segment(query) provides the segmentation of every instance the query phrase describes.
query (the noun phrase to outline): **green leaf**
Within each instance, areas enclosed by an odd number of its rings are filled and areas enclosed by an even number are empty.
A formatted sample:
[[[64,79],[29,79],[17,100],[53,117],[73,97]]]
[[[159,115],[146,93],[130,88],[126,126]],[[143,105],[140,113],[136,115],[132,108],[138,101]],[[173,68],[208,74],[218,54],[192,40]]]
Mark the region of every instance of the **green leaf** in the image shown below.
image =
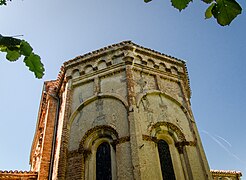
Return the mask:
[[[207,9],[205,13],[205,19],[208,19],[212,17],[213,16],[212,11],[213,7],[217,4],[216,3],[212,3]]]
[[[20,46],[20,50],[21,54],[25,55],[23,56],[28,56],[32,53],[33,49],[28,42],[24,41],[25,40],[22,40]]]
[[[145,3],[147,3],[153,0],[144,0]]]
[[[24,61],[27,67],[29,67],[29,70],[35,73],[36,78],[42,78],[45,70],[43,65],[40,59],[40,57],[32,52],[33,50],[29,43],[24,40],[21,40],[16,38],[3,36],[0,33],[0,51],[2,52],[6,52],[6,59],[10,61],[14,61],[18,60],[21,56],[21,55],[25,56]],[[0,4],[2,1],[0,0]]]
[[[6,46],[10,47],[10,46],[14,47],[15,46],[19,46],[21,42],[21,40],[16,38],[10,37],[6,37],[1,35],[0,38],[0,46]]]
[[[212,12],[213,16],[216,18],[218,23],[223,26],[228,25],[229,25],[234,18],[236,18],[237,15],[241,14],[242,10],[241,6],[234,0],[219,0],[215,1],[217,2],[215,6],[213,7]]]
[[[8,59],[10,61],[15,61],[22,55],[18,52],[20,51],[16,51],[8,50],[7,48],[7,52],[6,59]]]
[[[25,57],[24,60],[25,63],[28,68],[29,66],[29,70],[33,72],[34,72],[36,78],[40,78],[39,79],[43,77],[44,73],[44,68],[43,64],[42,64],[39,56],[33,53],[31,53],[30,56]]]
[[[179,10],[180,11],[186,8],[188,5],[192,0],[171,0],[173,6]]]
[[[7,52],[7,47],[5,46],[0,46],[0,51],[5,52]]]
[[[7,5],[6,0],[0,0],[0,5]]]
[[[210,4],[215,0],[201,0],[204,2],[208,4]]]

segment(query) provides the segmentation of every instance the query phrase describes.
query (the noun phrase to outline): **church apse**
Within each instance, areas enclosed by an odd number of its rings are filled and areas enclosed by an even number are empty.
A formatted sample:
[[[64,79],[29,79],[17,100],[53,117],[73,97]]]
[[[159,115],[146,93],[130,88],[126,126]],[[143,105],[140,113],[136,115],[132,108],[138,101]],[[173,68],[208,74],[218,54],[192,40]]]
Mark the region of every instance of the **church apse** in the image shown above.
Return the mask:
[[[37,127],[32,148],[30,160],[32,169],[38,172],[37,179],[73,179],[94,180],[105,179],[110,180],[123,179],[134,179],[138,180],[165,179],[203,180],[212,179],[212,177],[192,112],[190,104],[191,93],[186,65],[184,61],[175,58],[135,44],[130,41],[124,41],[75,58],[64,63],[57,80],[46,82],[43,94]]]

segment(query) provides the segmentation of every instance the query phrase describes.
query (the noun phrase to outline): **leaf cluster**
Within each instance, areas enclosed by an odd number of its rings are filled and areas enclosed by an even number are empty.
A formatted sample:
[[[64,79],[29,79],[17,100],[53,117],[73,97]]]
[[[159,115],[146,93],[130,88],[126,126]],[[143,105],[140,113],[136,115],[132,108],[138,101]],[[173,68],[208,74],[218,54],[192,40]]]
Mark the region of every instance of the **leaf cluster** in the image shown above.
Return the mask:
[[[7,0],[0,0],[0,5],[7,5]],[[12,0],[8,0],[10,1]]]
[[[237,17],[237,15],[241,14],[242,10],[241,6],[234,0],[215,0],[217,1],[209,0],[203,0],[205,3],[210,4],[205,13],[205,18],[208,19],[212,17],[212,16],[217,20],[218,24],[223,25],[221,26],[229,25],[232,21],[233,19]]]
[[[241,6],[234,0],[201,0],[205,3],[210,5],[209,6],[205,12],[205,19],[209,19],[209,18],[213,17],[218,21],[216,22],[222,26],[229,25],[240,13],[241,15],[242,10]],[[192,0],[171,0],[172,6],[180,11],[186,8],[191,1],[192,3]],[[146,3],[153,1],[151,0],[144,0]]]
[[[17,60],[22,56],[24,56],[24,60],[23,60],[25,64],[29,69],[29,70],[33,72],[36,78],[42,78],[45,70],[43,64],[42,64],[40,56],[39,56],[33,52],[33,48],[31,47],[29,43],[24,40],[22,40],[15,38],[11,37],[7,37],[0,35],[0,51],[6,53],[6,59],[10,61],[11,62],[13,62]]]

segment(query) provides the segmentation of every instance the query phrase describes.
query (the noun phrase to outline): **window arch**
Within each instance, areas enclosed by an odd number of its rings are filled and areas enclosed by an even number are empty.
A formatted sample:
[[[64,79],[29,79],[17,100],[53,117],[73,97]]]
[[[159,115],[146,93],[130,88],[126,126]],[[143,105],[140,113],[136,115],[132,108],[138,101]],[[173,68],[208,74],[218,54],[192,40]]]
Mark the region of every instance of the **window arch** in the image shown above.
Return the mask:
[[[156,144],[156,148],[157,162],[155,163],[158,163],[160,176],[162,175],[164,180],[165,179],[189,179],[189,175],[187,174],[189,166],[186,165],[188,164],[185,160],[184,154],[180,152],[176,144],[183,142],[187,142],[186,141],[185,137],[182,131],[175,125],[171,123],[162,121],[164,122],[157,122],[156,124],[152,125],[150,132],[151,137],[153,137]],[[165,159],[161,158],[161,153],[165,154],[163,155],[170,158],[169,159],[171,163],[166,163],[171,165],[171,168],[167,168],[167,169],[171,169],[169,172],[174,175],[169,178],[165,178],[164,171],[165,173],[165,166],[162,166],[161,163],[165,163]],[[165,151],[162,149],[166,149],[166,151]],[[161,152],[162,150],[165,152]],[[158,146],[159,143],[159,148]]]
[[[174,180],[176,179],[175,176],[172,161],[170,152],[168,143],[165,141],[161,139],[157,142],[159,156],[161,168],[162,174],[163,179],[166,180]]]
[[[109,126],[97,126],[87,131],[80,143],[80,148],[83,152],[84,160],[84,179],[93,180],[112,180],[117,179],[117,175],[116,156],[116,151],[115,142],[116,142],[118,138],[118,134],[116,130]]]
[[[112,176],[111,159],[111,150],[110,146],[107,142],[103,142],[98,146],[96,154],[96,180],[112,180]]]

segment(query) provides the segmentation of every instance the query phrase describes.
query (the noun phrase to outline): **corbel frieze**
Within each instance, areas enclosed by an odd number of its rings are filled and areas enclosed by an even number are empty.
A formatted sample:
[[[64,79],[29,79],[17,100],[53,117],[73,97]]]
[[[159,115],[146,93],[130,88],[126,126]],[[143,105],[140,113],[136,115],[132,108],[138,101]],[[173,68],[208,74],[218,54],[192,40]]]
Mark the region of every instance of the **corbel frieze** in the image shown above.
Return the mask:
[[[104,78],[106,78],[122,72],[125,70],[125,66],[124,68],[123,63],[119,63],[121,64],[110,65],[112,66],[105,68],[104,69],[89,73],[74,79],[72,79],[72,86],[75,87],[76,87],[89,82],[90,81],[94,81],[95,77],[98,77],[99,79]]]

